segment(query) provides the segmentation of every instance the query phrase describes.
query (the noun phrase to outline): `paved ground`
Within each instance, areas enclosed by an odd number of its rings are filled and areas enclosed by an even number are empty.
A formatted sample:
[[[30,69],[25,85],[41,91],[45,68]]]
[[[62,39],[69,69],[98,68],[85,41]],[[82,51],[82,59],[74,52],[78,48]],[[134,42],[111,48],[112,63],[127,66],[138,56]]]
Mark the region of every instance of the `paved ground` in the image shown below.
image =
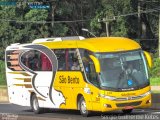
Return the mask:
[[[12,104],[2,103],[0,103],[0,120],[85,120],[83,119],[90,120],[128,120],[136,120],[134,119],[141,120],[159,120],[160,118],[160,110],[148,109],[142,109],[134,110],[133,113],[125,115],[120,111],[111,112],[100,114],[102,113],[93,113],[91,117],[85,118],[80,115],[79,111],[71,110],[57,110],[49,109],[44,112],[46,113],[36,115],[31,111],[30,107],[24,107]]]

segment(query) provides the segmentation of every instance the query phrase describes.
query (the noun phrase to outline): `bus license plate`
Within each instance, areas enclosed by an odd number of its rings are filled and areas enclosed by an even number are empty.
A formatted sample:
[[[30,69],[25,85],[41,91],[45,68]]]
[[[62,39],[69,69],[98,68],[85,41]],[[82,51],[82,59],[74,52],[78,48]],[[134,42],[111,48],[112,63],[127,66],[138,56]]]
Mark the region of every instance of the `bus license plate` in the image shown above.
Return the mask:
[[[125,108],[125,110],[129,109],[133,109],[133,106],[125,106],[124,110]]]

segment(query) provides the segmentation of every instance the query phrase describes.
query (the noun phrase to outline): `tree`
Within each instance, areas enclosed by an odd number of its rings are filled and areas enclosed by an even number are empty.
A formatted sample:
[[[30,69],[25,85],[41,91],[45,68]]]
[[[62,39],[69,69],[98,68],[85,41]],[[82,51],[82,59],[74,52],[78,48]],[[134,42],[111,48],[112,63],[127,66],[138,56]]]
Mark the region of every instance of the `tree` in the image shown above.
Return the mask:
[[[61,31],[64,36],[65,35],[69,36],[82,35],[83,33],[83,31],[81,30],[83,27],[88,28],[90,28],[89,24],[92,17],[93,18],[95,14],[94,10],[95,11],[99,6],[99,0],[85,0],[81,1],[73,0],[58,0],[55,4],[51,4],[55,6],[54,13],[54,21],[72,21],[70,22],[55,23],[54,26],[55,28],[52,29],[58,28],[57,27],[57,26],[61,26],[65,28],[63,33],[62,29]],[[49,20],[51,20],[51,16],[50,15]],[[85,20],[83,21],[76,21],[78,20]],[[53,34],[56,36],[58,36],[55,33]],[[57,32],[57,29],[56,30]]]
[[[48,36],[48,25],[44,24],[38,24],[34,21],[46,21],[48,16],[48,11],[43,9],[42,10],[38,9],[30,9],[26,2],[25,4],[20,5],[16,6],[0,6],[0,14],[1,18],[0,23],[1,21],[0,28],[0,41],[1,39],[0,48],[1,48],[0,51],[0,58],[3,59],[4,59],[4,50],[9,44],[18,42],[23,43],[29,42],[34,39],[37,38]]]
[[[99,23],[98,24],[98,19],[102,19],[107,17],[107,19],[113,19],[115,15],[116,17],[116,19],[111,21],[109,21],[109,30],[110,36],[120,36],[129,37],[128,34],[128,29],[130,28],[126,27],[128,23],[127,18],[125,17],[117,17],[123,14],[127,14],[128,13],[133,12],[133,10],[131,6],[130,7],[131,3],[130,4],[131,0],[115,0],[117,1],[109,0],[101,0],[101,3],[102,7],[96,11],[97,14],[95,18],[96,19],[93,19],[91,23],[92,29],[94,29],[99,32],[101,33],[96,33],[103,36],[105,35],[105,32],[103,31],[106,31],[105,24],[103,22]],[[97,30],[97,29],[101,29],[102,30]]]

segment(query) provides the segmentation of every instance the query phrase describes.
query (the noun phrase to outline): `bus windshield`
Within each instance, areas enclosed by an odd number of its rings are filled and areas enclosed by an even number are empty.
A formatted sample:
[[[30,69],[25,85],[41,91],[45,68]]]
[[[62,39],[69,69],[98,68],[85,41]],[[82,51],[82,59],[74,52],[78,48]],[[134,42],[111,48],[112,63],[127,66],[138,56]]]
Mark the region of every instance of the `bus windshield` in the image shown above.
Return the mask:
[[[145,59],[142,51],[138,50],[140,51],[118,52],[120,53],[101,53],[95,54],[99,60],[100,62],[101,71],[100,76],[100,84],[101,88],[105,89],[110,90],[120,91],[133,90],[145,87],[145,86],[149,85],[148,72],[148,71]]]

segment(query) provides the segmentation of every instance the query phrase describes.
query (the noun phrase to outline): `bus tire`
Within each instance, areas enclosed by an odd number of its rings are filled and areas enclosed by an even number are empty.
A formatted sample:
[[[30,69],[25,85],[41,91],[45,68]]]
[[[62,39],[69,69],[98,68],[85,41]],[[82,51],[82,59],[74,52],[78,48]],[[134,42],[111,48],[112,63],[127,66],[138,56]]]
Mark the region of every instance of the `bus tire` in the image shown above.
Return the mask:
[[[80,112],[83,117],[88,117],[90,113],[91,112],[87,110],[86,103],[83,96],[79,99],[79,102],[78,103]]]
[[[123,110],[121,111],[125,114],[128,114],[132,112],[133,109],[125,109],[127,110]]]
[[[43,109],[39,107],[38,99],[37,98],[35,93],[31,98],[31,107],[34,113],[36,114],[40,114],[42,110]]]

